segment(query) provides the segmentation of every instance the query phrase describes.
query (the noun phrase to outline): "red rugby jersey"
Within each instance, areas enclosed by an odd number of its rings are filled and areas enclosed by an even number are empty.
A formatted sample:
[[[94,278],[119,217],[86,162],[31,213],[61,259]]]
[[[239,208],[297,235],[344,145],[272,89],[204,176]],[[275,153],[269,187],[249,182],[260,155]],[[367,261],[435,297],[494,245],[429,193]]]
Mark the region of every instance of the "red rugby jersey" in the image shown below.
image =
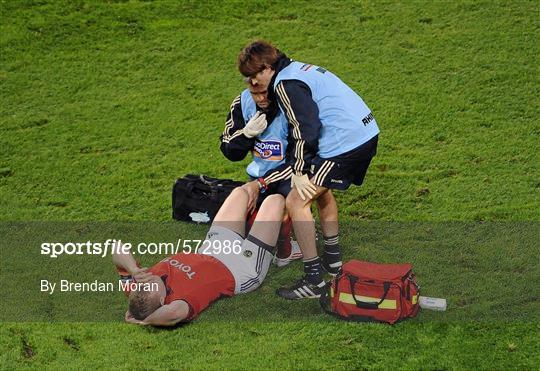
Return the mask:
[[[235,285],[235,280],[231,273],[222,262],[210,256],[198,254],[176,254],[164,259],[150,268],[149,271],[154,274],[161,277],[165,284],[167,290],[167,294],[165,300],[165,305],[177,300],[183,300],[187,302],[190,308],[190,312],[186,320],[192,320],[213,302],[221,297],[229,297],[234,295]]]
[[[166,258],[149,269],[150,272],[161,277],[167,288],[167,295],[165,299],[165,305],[175,300],[184,300],[190,305],[190,311],[187,320],[193,319],[214,301],[222,297],[229,297],[234,295],[235,285],[235,281],[233,276],[226,266],[218,260],[210,256],[198,254],[177,254]]]

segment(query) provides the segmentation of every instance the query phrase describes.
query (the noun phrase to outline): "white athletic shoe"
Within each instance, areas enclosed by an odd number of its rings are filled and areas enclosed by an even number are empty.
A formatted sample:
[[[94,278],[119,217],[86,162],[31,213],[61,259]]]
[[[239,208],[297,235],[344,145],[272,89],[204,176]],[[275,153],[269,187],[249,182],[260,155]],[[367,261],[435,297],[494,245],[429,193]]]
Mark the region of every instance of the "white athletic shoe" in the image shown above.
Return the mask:
[[[299,247],[298,243],[291,238],[291,254],[286,258],[279,258],[275,255],[273,259],[273,264],[274,264],[278,267],[282,267],[287,265],[292,261],[297,260],[302,258],[302,253]]]

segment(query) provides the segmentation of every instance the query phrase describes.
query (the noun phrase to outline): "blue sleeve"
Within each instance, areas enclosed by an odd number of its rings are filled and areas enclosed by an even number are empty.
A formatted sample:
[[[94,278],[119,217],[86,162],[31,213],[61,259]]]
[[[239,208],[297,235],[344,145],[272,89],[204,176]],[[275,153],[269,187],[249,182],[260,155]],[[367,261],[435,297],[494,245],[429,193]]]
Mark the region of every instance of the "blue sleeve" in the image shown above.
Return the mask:
[[[307,85],[301,81],[297,80],[283,80],[277,86],[275,90],[278,102],[289,124],[289,130],[292,140],[288,146],[292,146],[290,162],[295,173],[308,173],[312,160],[316,156],[318,149],[318,142],[320,130],[322,125],[319,119],[319,112],[317,104],[312,99],[311,91]]]

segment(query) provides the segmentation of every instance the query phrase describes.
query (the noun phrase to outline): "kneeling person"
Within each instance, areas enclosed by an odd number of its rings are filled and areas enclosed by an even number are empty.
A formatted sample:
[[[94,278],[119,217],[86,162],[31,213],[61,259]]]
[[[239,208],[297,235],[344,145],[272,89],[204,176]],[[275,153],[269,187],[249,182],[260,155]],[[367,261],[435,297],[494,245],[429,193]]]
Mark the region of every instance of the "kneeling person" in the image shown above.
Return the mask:
[[[129,294],[129,307],[125,317],[127,322],[144,325],[172,326],[180,322],[192,320],[215,300],[255,290],[265,278],[273,255],[273,249],[276,243],[284,211],[285,202],[282,195],[274,195],[267,197],[261,206],[254,224],[245,238],[245,222],[249,206],[253,201],[251,191],[244,186],[235,189],[227,199],[216,216],[202,246],[225,246],[225,241],[232,246],[240,246],[240,252],[236,254],[226,249],[203,249],[205,254],[177,254],[164,259],[149,269],[140,268],[131,254],[113,254],[113,261],[119,270],[123,270],[133,277],[137,283],[152,283],[147,286],[158,288],[150,291],[140,289]]]

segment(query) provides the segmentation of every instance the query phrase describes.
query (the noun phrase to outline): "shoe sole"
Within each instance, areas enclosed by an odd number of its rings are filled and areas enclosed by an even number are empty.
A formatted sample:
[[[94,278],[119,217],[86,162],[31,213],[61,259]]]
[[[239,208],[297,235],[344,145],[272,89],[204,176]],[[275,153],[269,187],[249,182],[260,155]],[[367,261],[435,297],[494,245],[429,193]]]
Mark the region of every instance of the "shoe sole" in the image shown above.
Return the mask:
[[[278,267],[282,267],[287,265],[291,263],[292,261],[297,260],[302,258],[302,254],[301,253],[299,254],[294,254],[290,256],[287,258],[274,258],[272,263]]]
[[[303,256],[301,252],[300,253],[296,253],[291,255],[289,258],[290,260],[294,260],[301,259]]]

